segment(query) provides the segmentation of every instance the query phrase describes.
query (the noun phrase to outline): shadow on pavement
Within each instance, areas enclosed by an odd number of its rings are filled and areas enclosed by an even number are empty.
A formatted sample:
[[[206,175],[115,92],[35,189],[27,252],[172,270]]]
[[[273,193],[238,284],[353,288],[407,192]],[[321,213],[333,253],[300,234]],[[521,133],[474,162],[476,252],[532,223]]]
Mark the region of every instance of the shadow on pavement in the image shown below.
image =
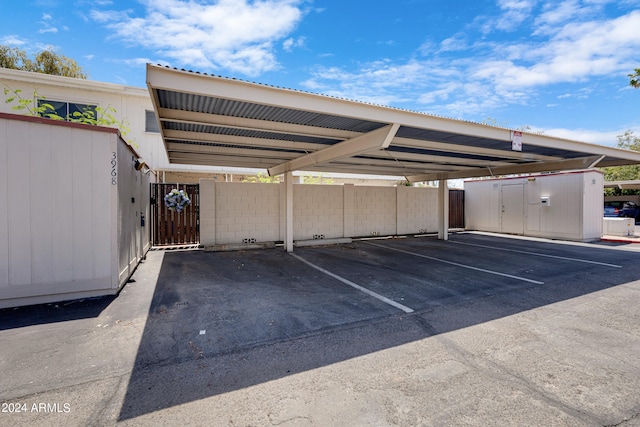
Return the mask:
[[[35,305],[10,308],[0,309],[0,331],[29,326],[47,324],[82,319],[98,317],[114,300],[116,296],[108,296]]]
[[[431,284],[420,261],[408,263],[407,255],[361,244],[336,247],[300,249],[296,253],[315,262],[349,258],[349,268],[361,284],[366,276],[373,283],[393,289],[404,286],[424,299],[409,302],[417,311],[406,314],[309,267],[281,250],[218,253],[190,252],[165,254],[146,324],[120,415],[120,420],[131,419],[155,411],[248,387],[462,328],[468,327],[629,282],[638,279],[637,254],[602,248],[566,248],[590,254],[594,259],[613,258],[628,266],[612,273],[604,267],[586,265],[569,272],[564,264],[543,258],[527,260],[529,269],[547,269],[543,285],[496,277],[484,279],[475,272],[463,273],[454,266],[436,266],[453,270],[437,272],[443,280]],[[499,261],[507,265],[521,255],[505,253]],[[464,255],[458,245],[449,249]]]

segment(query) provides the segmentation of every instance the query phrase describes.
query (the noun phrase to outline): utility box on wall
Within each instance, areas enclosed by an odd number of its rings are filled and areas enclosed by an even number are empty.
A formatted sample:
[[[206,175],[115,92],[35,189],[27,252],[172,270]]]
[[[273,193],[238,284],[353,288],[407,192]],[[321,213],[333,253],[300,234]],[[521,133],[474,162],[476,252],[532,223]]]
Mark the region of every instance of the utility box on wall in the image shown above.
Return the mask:
[[[598,240],[602,237],[603,219],[603,197],[604,180],[601,172],[593,170],[535,175],[520,177],[465,181],[465,229],[578,241],[589,241]]]

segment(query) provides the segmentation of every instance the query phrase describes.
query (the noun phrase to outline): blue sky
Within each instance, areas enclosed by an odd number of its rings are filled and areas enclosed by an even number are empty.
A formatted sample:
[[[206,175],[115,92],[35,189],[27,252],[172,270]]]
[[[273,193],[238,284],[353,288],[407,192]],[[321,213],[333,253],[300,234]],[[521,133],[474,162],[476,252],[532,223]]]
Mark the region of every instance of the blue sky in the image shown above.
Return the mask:
[[[234,0],[27,0],[1,2],[0,43],[35,53],[47,47],[76,60],[93,80],[145,87],[145,64],[149,62],[444,116],[517,128],[528,126],[535,131],[605,145],[616,145],[616,136],[629,129],[640,135],[640,89],[630,88],[627,75],[640,66],[640,0],[366,0],[276,0],[256,1]]]

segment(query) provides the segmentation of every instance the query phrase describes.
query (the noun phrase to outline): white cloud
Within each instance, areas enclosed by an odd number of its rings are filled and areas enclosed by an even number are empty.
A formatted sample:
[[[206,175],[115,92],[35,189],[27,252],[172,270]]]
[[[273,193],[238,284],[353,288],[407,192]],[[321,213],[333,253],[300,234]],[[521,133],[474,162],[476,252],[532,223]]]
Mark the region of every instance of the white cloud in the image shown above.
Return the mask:
[[[38,30],[38,33],[41,34],[54,33],[54,34],[58,32],[58,30],[54,25],[53,27],[52,22],[54,22],[52,15],[44,13],[42,16],[42,21],[38,22],[42,25],[42,28]]]
[[[521,25],[526,19],[530,17],[531,13],[536,2],[535,0],[498,0],[498,6],[505,12],[497,18],[492,24],[495,29],[506,31],[512,31]]]
[[[440,44],[440,52],[461,51],[468,49],[469,45],[468,46],[467,37],[465,33],[459,33],[455,35],[444,40]]]
[[[213,4],[204,1],[154,0],[143,0],[147,14],[143,17],[133,17],[131,11],[91,11],[91,17],[114,31],[113,37],[120,38],[133,45],[141,45],[177,62],[181,65],[209,69],[222,68],[252,76],[278,68],[278,63],[274,53],[274,43],[290,34],[303,16],[298,6],[301,0],[266,0],[249,2],[245,0],[221,0]]]
[[[439,47],[432,41],[427,41],[416,49],[416,57],[406,61],[386,60],[362,64],[354,70],[316,67],[312,78],[303,83],[307,89],[336,96],[423,110],[452,117],[486,117],[488,112],[505,109],[511,105],[548,104],[556,105],[553,101],[541,99],[541,93],[549,86],[561,84],[574,84],[570,89],[564,88],[554,96],[558,99],[570,97],[583,100],[593,96],[595,79],[619,75],[623,78],[637,63],[637,53],[640,48],[640,9],[618,17],[594,19],[591,15],[588,20],[572,20],[564,15],[566,5],[575,4],[573,0],[567,1],[555,8],[556,15],[551,15],[552,8],[548,6],[541,12],[540,19],[535,19],[536,1],[504,1],[499,2],[505,13],[500,20],[518,11],[520,17],[529,19],[528,27],[522,29],[516,43],[500,38],[475,38],[475,42],[465,44],[465,40],[474,40],[473,33],[457,33],[441,42]],[[593,2],[587,4],[582,2],[585,17],[589,6],[592,12],[609,0],[600,0],[597,4]],[[548,25],[546,35],[530,36],[544,23]]]
[[[55,27],[45,27],[47,28],[40,29],[38,32],[39,34],[54,33],[54,34],[58,32],[58,29]]]
[[[549,128],[532,128],[530,132],[541,132],[546,135],[572,140],[585,142],[613,147],[617,147],[618,136],[623,134],[630,129],[636,133],[640,132],[640,127],[622,129],[607,131],[597,131],[586,129]]]
[[[292,52],[294,48],[299,48],[304,46],[306,39],[303,37],[296,38],[298,39],[290,38],[286,39],[283,43],[283,49],[288,52]]]
[[[8,35],[1,38],[0,39],[0,44],[8,46],[21,46],[27,44],[27,41],[26,41],[18,36],[12,35]]]
[[[562,82],[575,82],[587,77],[608,75],[628,68],[629,62],[635,58],[640,47],[640,11],[634,11],[626,15],[612,20],[571,23],[565,25],[547,42],[536,45],[530,44],[511,45],[508,50],[521,52],[521,58],[509,58],[502,60],[490,60],[479,62],[475,68],[474,74],[477,79],[492,81],[497,87],[506,89],[514,87],[531,87]]]

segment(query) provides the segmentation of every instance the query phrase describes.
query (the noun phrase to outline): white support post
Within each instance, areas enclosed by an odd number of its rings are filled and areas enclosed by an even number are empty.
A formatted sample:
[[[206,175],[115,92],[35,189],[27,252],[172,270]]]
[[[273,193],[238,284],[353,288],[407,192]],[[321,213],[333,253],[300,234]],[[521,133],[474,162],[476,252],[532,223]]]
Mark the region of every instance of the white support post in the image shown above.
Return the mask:
[[[285,247],[286,251],[290,253],[293,252],[293,177],[292,172],[288,172],[284,174],[285,176],[285,221],[286,225],[285,232]]]
[[[449,217],[449,202],[448,181],[445,179],[439,179],[438,184],[438,239],[443,240],[448,240]]]

